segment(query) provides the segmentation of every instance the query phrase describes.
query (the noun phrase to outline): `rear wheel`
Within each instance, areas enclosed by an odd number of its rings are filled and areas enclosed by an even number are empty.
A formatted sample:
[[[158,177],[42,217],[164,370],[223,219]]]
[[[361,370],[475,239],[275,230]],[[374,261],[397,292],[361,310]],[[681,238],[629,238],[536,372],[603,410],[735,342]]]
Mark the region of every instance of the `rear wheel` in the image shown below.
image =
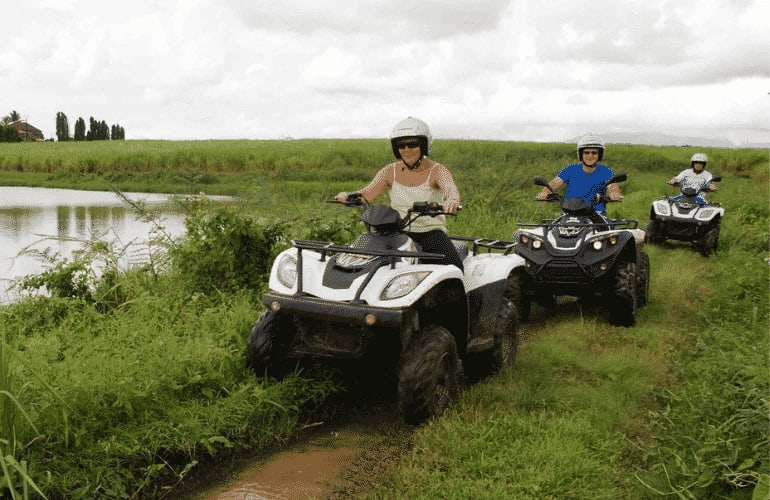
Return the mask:
[[[659,221],[652,219],[647,224],[645,229],[646,237],[645,235],[646,242],[651,243],[663,243],[666,235],[662,234],[662,229]]]
[[[407,423],[417,425],[434,416],[441,414],[458,397],[458,358],[455,340],[443,326],[431,325],[421,330],[413,339],[407,350],[403,353],[399,370],[398,393],[399,406]]]
[[[637,270],[637,306],[644,306],[648,303],[649,289],[649,274],[650,270],[649,265],[649,255],[642,251],[640,254],[640,258]]]
[[[489,350],[477,353],[468,353],[463,364],[465,375],[472,382],[482,379],[490,375],[498,373],[512,365],[515,359],[518,345],[518,327],[517,310],[507,298],[503,297],[498,317],[498,322],[494,337],[493,347]]]
[[[636,264],[632,262],[623,262],[618,264],[612,283],[612,299],[609,304],[609,319],[611,324],[615,325],[628,327],[634,326],[637,306],[637,285]]]
[[[525,286],[523,277],[520,272],[515,271],[509,275],[506,284],[506,288],[503,295],[511,302],[516,309],[517,317],[518,321],[523,322],[528,320],[531,310],[532,298],[528,296],[524,293]]]
[[[267,376],[279,380],[283,379],[291,370],[289,362],[286,358],[286,353],[292,332],[287,327],[291,324],[280,318],[274,311],[266,310],[259,318],[252,329],[249,336],[246,353],[246,366],[258,376]]]

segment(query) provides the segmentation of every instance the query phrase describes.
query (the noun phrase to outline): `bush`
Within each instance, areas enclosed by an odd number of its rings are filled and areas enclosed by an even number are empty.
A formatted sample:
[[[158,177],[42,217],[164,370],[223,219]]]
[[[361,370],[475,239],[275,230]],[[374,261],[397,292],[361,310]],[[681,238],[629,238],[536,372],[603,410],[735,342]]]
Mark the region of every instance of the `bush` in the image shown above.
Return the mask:
[[[269,271],[275,252],[275,246],[284,238],[284,223],[280,223],[261,225],[251,218],[240,215],[230,208],[218,208],[208,212],[197,205],[185,221],[186,235],[178,242],[174,242],[169,248],[169,255],[172,268],[189,293],[217,294],[249,289],[259,289]]]

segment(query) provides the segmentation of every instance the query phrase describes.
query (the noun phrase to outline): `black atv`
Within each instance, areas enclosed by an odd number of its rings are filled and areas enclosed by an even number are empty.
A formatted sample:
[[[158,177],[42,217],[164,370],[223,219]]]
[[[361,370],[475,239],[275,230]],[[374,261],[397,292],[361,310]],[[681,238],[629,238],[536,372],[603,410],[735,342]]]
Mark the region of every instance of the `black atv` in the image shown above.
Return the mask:
[[[555,219],[544,220],[540,223],[520,223],[514,238],[517,242],[516,253],[524,258],[527,279],[524,286],[526,300],[552,305],[557,296],[572,296],[584,298],[600,295],[608,299],[605,303],[609,310],[610,324],[630,327],[635,324],[637,307],[647,304],[649,283],[649,257],[642,249],[645,237],[636,220],[610,219],[595,210],[595,205],[601,201],[608,202],[606,198],[595,197],[589,207],[581,198],[564,199],[552,190],[546,201],[559,202],[563,213]],[[617,174],[607,181],[601,191],[608,185],[626,180],[626,174]],[[550,188],[546,178],[536,177],[533,184]]]

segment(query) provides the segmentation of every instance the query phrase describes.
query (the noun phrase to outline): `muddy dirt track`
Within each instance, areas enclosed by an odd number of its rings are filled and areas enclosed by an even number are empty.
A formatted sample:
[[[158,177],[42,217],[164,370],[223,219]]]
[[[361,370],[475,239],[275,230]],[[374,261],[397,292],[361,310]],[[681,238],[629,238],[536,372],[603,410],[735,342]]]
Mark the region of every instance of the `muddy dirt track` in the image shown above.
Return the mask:
[[[379,484],[386,473],[411,446],[411,438],[414,428],[403,424],[393,401],[379,401],[371,405],[351,406],[347,415],[336,418],[331,422],[309,426],[290,442],[260,457],[243,456],[217,466],[215,470],[203,474],[192,484],[166,498],[207,500],[318,499],[332,499],[351,498],[371,490],[373,486]]]
[[[259,456],[242,456],[217,465],[216,469],[203,473],[199,472],[194,482],[169,495],[168,499],[223,500],[255,500],[340,499],[355,498],[372,490],[411,448],[413,435],[416,428],[405,424],[396,407],[395,395],[380,394],[371,398],[358,394],[344,402],[336,417],[327,422],[309,426],[287,444]],[[520,326],[520,345],[542,325],[542,321],[531,317],[529,322]]]

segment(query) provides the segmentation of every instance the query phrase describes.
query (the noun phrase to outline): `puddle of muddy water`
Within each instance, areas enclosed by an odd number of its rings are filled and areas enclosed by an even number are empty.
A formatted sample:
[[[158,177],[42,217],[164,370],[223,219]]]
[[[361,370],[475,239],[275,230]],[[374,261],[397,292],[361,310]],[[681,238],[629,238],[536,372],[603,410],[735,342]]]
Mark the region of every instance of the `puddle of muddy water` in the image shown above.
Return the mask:
[[[200,496],[200,500],[286,500],[324,498],[330,494],[335,486],[344,482],[341,472],[345,466],[355,459],[365,445],[368,438],[356,430],[330,431],[274,455],[239,472],[229,479],[226,485],[216,487]]]
[[[350,498],[367,491],[380,482],[389,469],[410,447],[414,428],[404,424],[393,402],[389,401],[383,404],[361,405],[343,412],[333,421],[310,427],[301,432],[296,441],[281,450],[264,457],[230,465],[230,473],[222,473],[214,484],[209,474],[208,487],[193,489],[198,493],[177,495],[172,498],[194,498],[198,500],[260,500],[331,499]],[[221,470],[229,468],[225,463]]]

